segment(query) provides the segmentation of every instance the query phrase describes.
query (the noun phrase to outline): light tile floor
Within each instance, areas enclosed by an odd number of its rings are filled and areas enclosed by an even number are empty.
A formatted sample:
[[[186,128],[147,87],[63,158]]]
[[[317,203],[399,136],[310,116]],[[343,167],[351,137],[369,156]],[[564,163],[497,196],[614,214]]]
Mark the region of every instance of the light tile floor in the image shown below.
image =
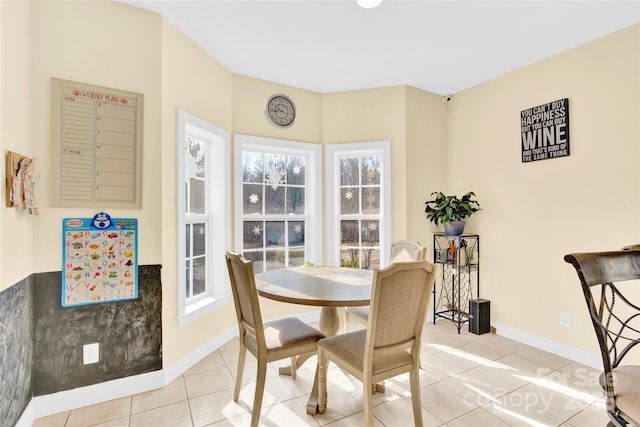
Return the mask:
[[[422,371],[420,379],[424,426],[471,427],[529,426],[602,427],[607,423],[602,392],[598,384],[598,371],[566,359],[493,334],[473,335],[464,328],[459,335],[450,321],[440,320],[436,324],[426,323],[424,331],[421,357]],[[240,399],[236,404],[232,399],[237,362],[238,341],[234,339],[207,357],[164,388],[37,419],[33,427],[71,427],[90,426],[113,427],[156,427],[249,426],[255,385],[256,362],[252,356],[248,354]],[[278,374],[277,369],[288,362],[282,361],[270,364],[259,425],[278,427],[319,426],[364,426],[362,384],[332,364],[328,372],[328,407],[323,415],[307,416],[305,406],[314,378],[316,359],[312,358],[300,368],[296,380]],[[413,426],[408,374],[385,381],[386,391],[374,395],[375,427]],[[352,322],[351,329],[361,327]]]

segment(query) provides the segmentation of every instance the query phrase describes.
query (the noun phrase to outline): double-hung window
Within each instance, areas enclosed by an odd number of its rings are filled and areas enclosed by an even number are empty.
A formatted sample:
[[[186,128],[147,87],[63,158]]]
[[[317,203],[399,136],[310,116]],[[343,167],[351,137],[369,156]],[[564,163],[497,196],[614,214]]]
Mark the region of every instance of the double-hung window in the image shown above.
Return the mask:
[[[176,146],[177,172],[177,241],[178,324],[183,325],[225,304],[229,299],[230,292],[224,255],[230,244],[230,200],[228,187],[230,183],[229,160],[229,133],[205,121],[182,110],[177,111],[177,141]]]
[[[300,266],[306,263],[322,263],[322,223],[321,204],[322,196],[320,163],[322,158],[322,145],[242,135],[234,135],[235,180],[236,245],[246,259],[253,261],[255,273],[286,267]]]
[[[369,142],[327,145],[326,151],[327,227],[327,247],[330,265],[366,269],[378,269],[385,266],[388,259],[391,234],[391,162],[389,141]]]

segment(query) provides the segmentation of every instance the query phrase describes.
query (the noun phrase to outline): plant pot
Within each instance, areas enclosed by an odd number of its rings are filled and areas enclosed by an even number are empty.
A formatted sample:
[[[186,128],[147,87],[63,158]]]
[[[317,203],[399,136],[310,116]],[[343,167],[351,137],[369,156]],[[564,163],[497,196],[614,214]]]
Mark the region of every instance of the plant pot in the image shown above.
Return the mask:
[[[447,222],[443,223],[445,234],[448,236],[459,236],[463,233],[465,224],[465,221],[452,221],[447,223]]]

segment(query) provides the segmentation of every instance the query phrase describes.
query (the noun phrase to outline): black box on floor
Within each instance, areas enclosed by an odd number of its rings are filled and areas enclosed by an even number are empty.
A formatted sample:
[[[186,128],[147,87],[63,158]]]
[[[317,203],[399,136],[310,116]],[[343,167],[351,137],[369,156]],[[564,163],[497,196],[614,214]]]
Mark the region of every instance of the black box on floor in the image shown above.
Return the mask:
[[[470,313],[469,326],[469,332],[479,335],[490,332],[490,301],[485,299],[469,300]]]

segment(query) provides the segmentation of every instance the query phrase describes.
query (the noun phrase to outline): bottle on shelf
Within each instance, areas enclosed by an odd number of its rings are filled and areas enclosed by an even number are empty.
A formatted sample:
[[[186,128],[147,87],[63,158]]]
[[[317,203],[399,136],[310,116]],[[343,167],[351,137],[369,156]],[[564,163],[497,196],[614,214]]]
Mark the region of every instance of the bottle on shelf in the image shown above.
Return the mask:
[[[466,240],[462,239],[460,240],[459,259],[459,265],[462,266],[466,266],[468,262],[467,245],[467,244]]]
[[[451,260],[455,265],[457,258],[457,252],[456,247],[453,241],[454,240],[449,240],[449,248],[448,246],[449,255],[451,259]]]

